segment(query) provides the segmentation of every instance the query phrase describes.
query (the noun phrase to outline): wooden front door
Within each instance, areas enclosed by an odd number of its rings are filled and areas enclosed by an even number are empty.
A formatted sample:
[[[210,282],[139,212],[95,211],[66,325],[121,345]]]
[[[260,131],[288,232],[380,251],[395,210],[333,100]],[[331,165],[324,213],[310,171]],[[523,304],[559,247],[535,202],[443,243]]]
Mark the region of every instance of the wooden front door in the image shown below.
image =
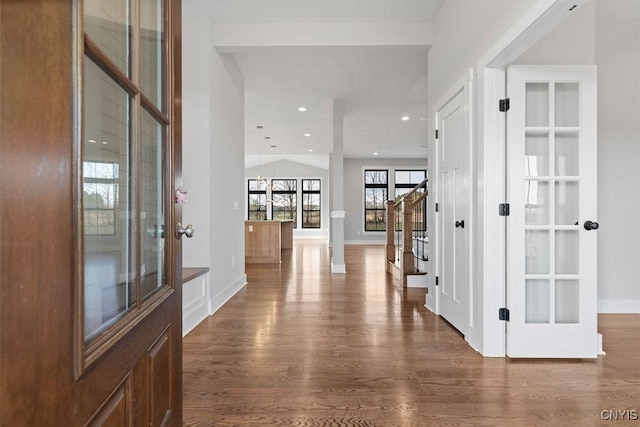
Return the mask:
[[[23,2],[0,0],[0,18],[0,426],[81,426],[85,425],[136,426],[181,425],[181,243],[174,231],[182,216],[174,194],[180,180],[181,144],[180,0],[46,0]]]

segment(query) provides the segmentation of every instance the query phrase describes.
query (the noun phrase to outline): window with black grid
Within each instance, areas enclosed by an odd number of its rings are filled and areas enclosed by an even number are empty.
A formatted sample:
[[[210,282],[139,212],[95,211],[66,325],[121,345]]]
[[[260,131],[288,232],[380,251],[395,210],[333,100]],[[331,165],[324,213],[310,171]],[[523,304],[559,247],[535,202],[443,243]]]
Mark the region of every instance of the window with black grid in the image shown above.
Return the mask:
[[[261,180],[253,179],[248,179],[248,198],[247,202],[248,210],[248,220],[267,220],[267,199],[266,182]]]
[[[386,231],[386,202],[388,198],[388,170],[364,170],[364,195],[365,231]]]
[[[293,225],[295,229],[297,226],[297,179],[272,179],[271,183],[272,197],[272,220],[293,220]]]
[[[302,228],[321,228],[321,179],[302,179]]]

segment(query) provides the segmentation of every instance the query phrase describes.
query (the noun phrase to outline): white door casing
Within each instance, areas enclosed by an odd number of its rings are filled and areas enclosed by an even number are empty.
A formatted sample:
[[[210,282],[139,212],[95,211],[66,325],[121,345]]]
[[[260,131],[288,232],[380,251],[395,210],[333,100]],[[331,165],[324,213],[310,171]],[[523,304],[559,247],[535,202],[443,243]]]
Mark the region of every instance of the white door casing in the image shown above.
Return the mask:
[[[470,152],[468,93],[469,87],[465,85],[436,112],[436,126],[438,133],[436,144],[437,183],[437,201],[440,209],[436,215],[437,229],[437,248],[438,278],[437,297],[438,313],[463,334],[468,333],[470,314],[470,250],[471,216],[469,210],[470,204],[469,165]]]
[[[510,212],[508,219],[508,263],[507,304],[510,316],[507,326],[507,356],[512,357],[569,358],[596,358],[598,350],[597,316],[597,232],[589,221],[596,222],[597,160],[596,130],[597,122],[596,85],[596,70],[594,66],[511,66],[507,72],[507,90],[511,105],[507,115],[508,189]]]

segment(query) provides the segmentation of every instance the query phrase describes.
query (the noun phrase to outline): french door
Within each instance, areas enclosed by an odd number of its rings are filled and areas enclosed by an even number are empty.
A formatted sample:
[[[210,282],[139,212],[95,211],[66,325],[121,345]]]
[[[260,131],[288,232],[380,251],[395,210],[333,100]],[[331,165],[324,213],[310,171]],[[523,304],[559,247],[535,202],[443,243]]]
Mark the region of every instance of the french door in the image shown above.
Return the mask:
[[[507,356],[514,357],[596,358],[598,349],[597,324],[597,219],[596,72],[593,66],[511,66],[507,72],[507,89],[510,105],[507,115],[508,179],[510,210],[508,218],[508,270],[507,301],[510,317],[507,328]]]

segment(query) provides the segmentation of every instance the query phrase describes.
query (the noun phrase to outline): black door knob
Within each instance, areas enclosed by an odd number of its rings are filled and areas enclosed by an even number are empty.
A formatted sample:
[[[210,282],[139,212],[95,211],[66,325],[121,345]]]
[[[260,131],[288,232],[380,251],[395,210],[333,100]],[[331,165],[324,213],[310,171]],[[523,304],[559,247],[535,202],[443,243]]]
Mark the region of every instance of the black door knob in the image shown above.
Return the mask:
[[[592,230],[596,230],[599,228],[599,224],[597,222],[593,221],[585,221],[584,226],[585,229],[589,231]]]
[[[460,221],[456,221],[455,223],[455,226],[456,228],[461,227],[459,228],[464,228],[464,220]]]

